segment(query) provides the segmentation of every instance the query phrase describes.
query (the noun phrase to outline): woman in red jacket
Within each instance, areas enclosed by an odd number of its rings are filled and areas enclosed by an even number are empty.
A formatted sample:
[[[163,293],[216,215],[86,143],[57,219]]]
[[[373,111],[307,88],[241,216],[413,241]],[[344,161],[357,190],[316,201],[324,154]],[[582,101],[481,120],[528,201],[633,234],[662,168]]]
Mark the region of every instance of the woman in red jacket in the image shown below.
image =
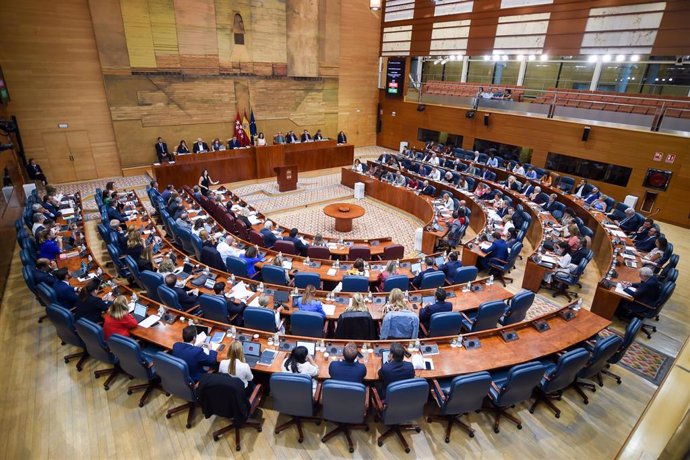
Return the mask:
[[[129,336],[129,330],[135,328],[138,324],[136,320],[129,312],[128,305],[128,301],[126,297],[121,295],[117,297],[106,313],[103,327],[104,331],[104,337],[106,341],[114,334],[119,334],[125,336]]]

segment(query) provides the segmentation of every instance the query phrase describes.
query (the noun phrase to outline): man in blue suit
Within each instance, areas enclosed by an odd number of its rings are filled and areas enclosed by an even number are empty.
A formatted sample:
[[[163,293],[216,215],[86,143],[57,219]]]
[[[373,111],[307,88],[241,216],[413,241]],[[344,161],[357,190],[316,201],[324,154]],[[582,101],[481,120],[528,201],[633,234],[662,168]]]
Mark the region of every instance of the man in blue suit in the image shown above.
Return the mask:
[[[462,267],[462,263],[458,260],[458,256],[457,252],[453,251],[448,256],[448,260],[439,268],[443,271],[445,275],[448,280],[452,280],[455,273],[458,268]]]
[[[412,363],[404,361],[405,351],[403,347],[400,343],[396,342],[391,345],[388,358],[388,362],[384,363],[378,373],[380,382],[381,397],[385,399],[385,392],[389,384],[402,380],[410,379],[415,377],[415,372]]]
[[[128,217],[123,213],[124,205],[115,201],[111,201],[108,206],[107,211],[108,218],[111,220],[116,219],[122,223],[127,221]]]
[[[189,310],[198,304],[198,294],[194,293],[188,293],[185,289],[180,287],[176,287],[177,277],[173,274],[168,274],[165,278],[165,282],[166,286],[172,289],[177,294],[180,305],[185,311]]]
[[[480,268],[484,270],[489,270],[491,264],[496,258],[506,262],[508,258],[508,248],[506,242],[503,240],[500,232],[494,232],[492,235],[494,240],[490,247],[483,251],[485,255],[479,262]]]
[[[635,211],[631,206],[624,211],[624,217],[617,221],[620,227],[623,232],[630,233],[635,231],[642,225],[641,218]]]
[[[57,281],[54,283],[53,287],[56,293],[57,303],[64,307],[70,309],[75,306],[79,299],[73,287],[68,284],[66,280],[68,273],[67,268],[62,268],[54,272]]]
[[[591,192],[584,198],[584,201],[589,204],[592,204],[595,200],[599,198],[600,194],[599,190],[597,187],[593,187]]]
[[[274,245],[278,238],[272,232],[273,228],[273,224],[270,220],[266,220],[264,227],[260,232],[264,239],[264,245],[269,248],[270,248]]]
[[[49,259],[44,258],[40,258],[36,260],[36,264],[32,271],[36,287],[40,282],[52,287],[57,283],[57,279],[51,272],[51,263]]]
[[[436,288],[435,295],[436,303],[423,307],[420,311],[419,315],[420,323],[423,324],[427,331],[429,330],[430,321],[433,314],[441,312],[452,312],[452,304],[446,301],[447,292],[442,288]]]
[[[196,326],[188,326],[183,329],[183,342],[178,342],[173,345],[172,350],[172,355],[181,359],[187,363],[190,376],[196,383],[204,372],[204,367],[217,367],[217,355],[216,351],[210,350],[206,350],[201,347],[193,346],[197,336]]]
[[[650,227],[648,231],[646,236],[642,236],[635,241],[635,246],[637,250],[644,252],[648,252],[655,248],[656,242],[658,238],[658,235],[656,227]]]
[[[356,361],[358,353],[357,347],[353,342],[349,342],[343,349],[343,361],[332,361],[329,366],[329,373],[331,378],[336,380],[349,382],[362,383],[366,375],[366,366],[363,364]]]
[[[293,242],[293,243],[300,256],[306,256],[308,247],[309,246],[304,243],[297,237],[298,233],[298,228],[292,228],[289,233],[289,236],[283,238],[284,240]]]
[[[647,312],[650,309],[640,303],[651,306],[655,303],[659,296],[661,288],[661,283],[654,274],[652,269],[648,267],[642,267],[640,270],[640,282],[631,284],[625,288],[625,292],[633,297],[634,300],[621,302],[615,314],[622,318],[626,318],[636,314]]]
[[[412,282],[415,287],[419,288],[424,274],[434,272],[438,270],[434,266],[434,258],[427,256],[424,261],[425,269],[419,272],[414,278]]]

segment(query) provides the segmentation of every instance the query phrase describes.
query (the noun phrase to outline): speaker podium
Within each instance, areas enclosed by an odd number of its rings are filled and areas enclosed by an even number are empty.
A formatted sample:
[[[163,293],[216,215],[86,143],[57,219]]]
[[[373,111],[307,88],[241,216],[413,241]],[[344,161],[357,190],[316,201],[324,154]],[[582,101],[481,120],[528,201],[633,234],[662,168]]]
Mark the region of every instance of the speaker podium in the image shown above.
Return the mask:
[[[277,180],[280,192],[284,192],[289,191],[296,190],[297,186],[298,176],[298,165],[285,165],[273,168],[277,175]]]

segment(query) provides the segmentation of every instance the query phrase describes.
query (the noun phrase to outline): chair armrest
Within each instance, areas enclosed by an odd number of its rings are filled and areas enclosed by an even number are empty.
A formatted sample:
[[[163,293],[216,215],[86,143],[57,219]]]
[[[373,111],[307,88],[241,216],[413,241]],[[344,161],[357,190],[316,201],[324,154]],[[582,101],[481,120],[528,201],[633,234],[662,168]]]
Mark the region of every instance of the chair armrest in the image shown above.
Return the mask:
[[[315,393],[313,397],[313,401],[315,405],[320,404],[321,398],[322,382],[318,380]]]
[[[464,312],[460,312],[461,315],[463,319],[471,323],[473,323],[473,322]]]
[[[365,418],[367,414],[369,409],[370,395],[370,388],[369,386],[365,386],[365,405],[364,412]]]
[[[494,258],[493,261],[502,263],[503,264],[507,264],[507,261],[502,260],[497,258]]]
[[[656,307],[654,307],[639,301],[638,300],[634,300],[634,303],[638,304],[648,309],[652,310],[656,310]]]
[[[493,381],[492,380],[491,385],[497,392],[500,392],[501,390],[499,386]]]
[[[447,398],[441,388],[439,383],[437,379],[432,379],[432,385],[430,389],[431,396],[435,399],[439,407],[441,407]]]
[[[261,384],[257,384],[249,398],[250,406],[249,415],[251,416],[259,405],[263,396],[263,388]]]
[[[428,332],[424,325],[420,322],[419,324],[419,328],[424,337],[428,337]]]
[[[372,386],[371,391],[371,399],[374,407],[379,413],[383,411],[384,407],[384,404],[380,397],[376,388]]]

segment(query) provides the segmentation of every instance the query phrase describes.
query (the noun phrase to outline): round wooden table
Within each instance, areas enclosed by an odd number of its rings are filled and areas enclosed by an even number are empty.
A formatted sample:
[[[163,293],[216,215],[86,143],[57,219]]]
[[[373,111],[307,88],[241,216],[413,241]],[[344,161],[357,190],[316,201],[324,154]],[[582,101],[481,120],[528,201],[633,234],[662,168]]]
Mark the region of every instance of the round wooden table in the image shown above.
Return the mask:
[[[335,218],[335,230],[341,232],[348,232],[352,231],[352,220],[360,217],[365,214],[365,210],[360,206],[352,204],[340,203],[336,203],[328,205],[324,208],[324,212],[327,216]]]

